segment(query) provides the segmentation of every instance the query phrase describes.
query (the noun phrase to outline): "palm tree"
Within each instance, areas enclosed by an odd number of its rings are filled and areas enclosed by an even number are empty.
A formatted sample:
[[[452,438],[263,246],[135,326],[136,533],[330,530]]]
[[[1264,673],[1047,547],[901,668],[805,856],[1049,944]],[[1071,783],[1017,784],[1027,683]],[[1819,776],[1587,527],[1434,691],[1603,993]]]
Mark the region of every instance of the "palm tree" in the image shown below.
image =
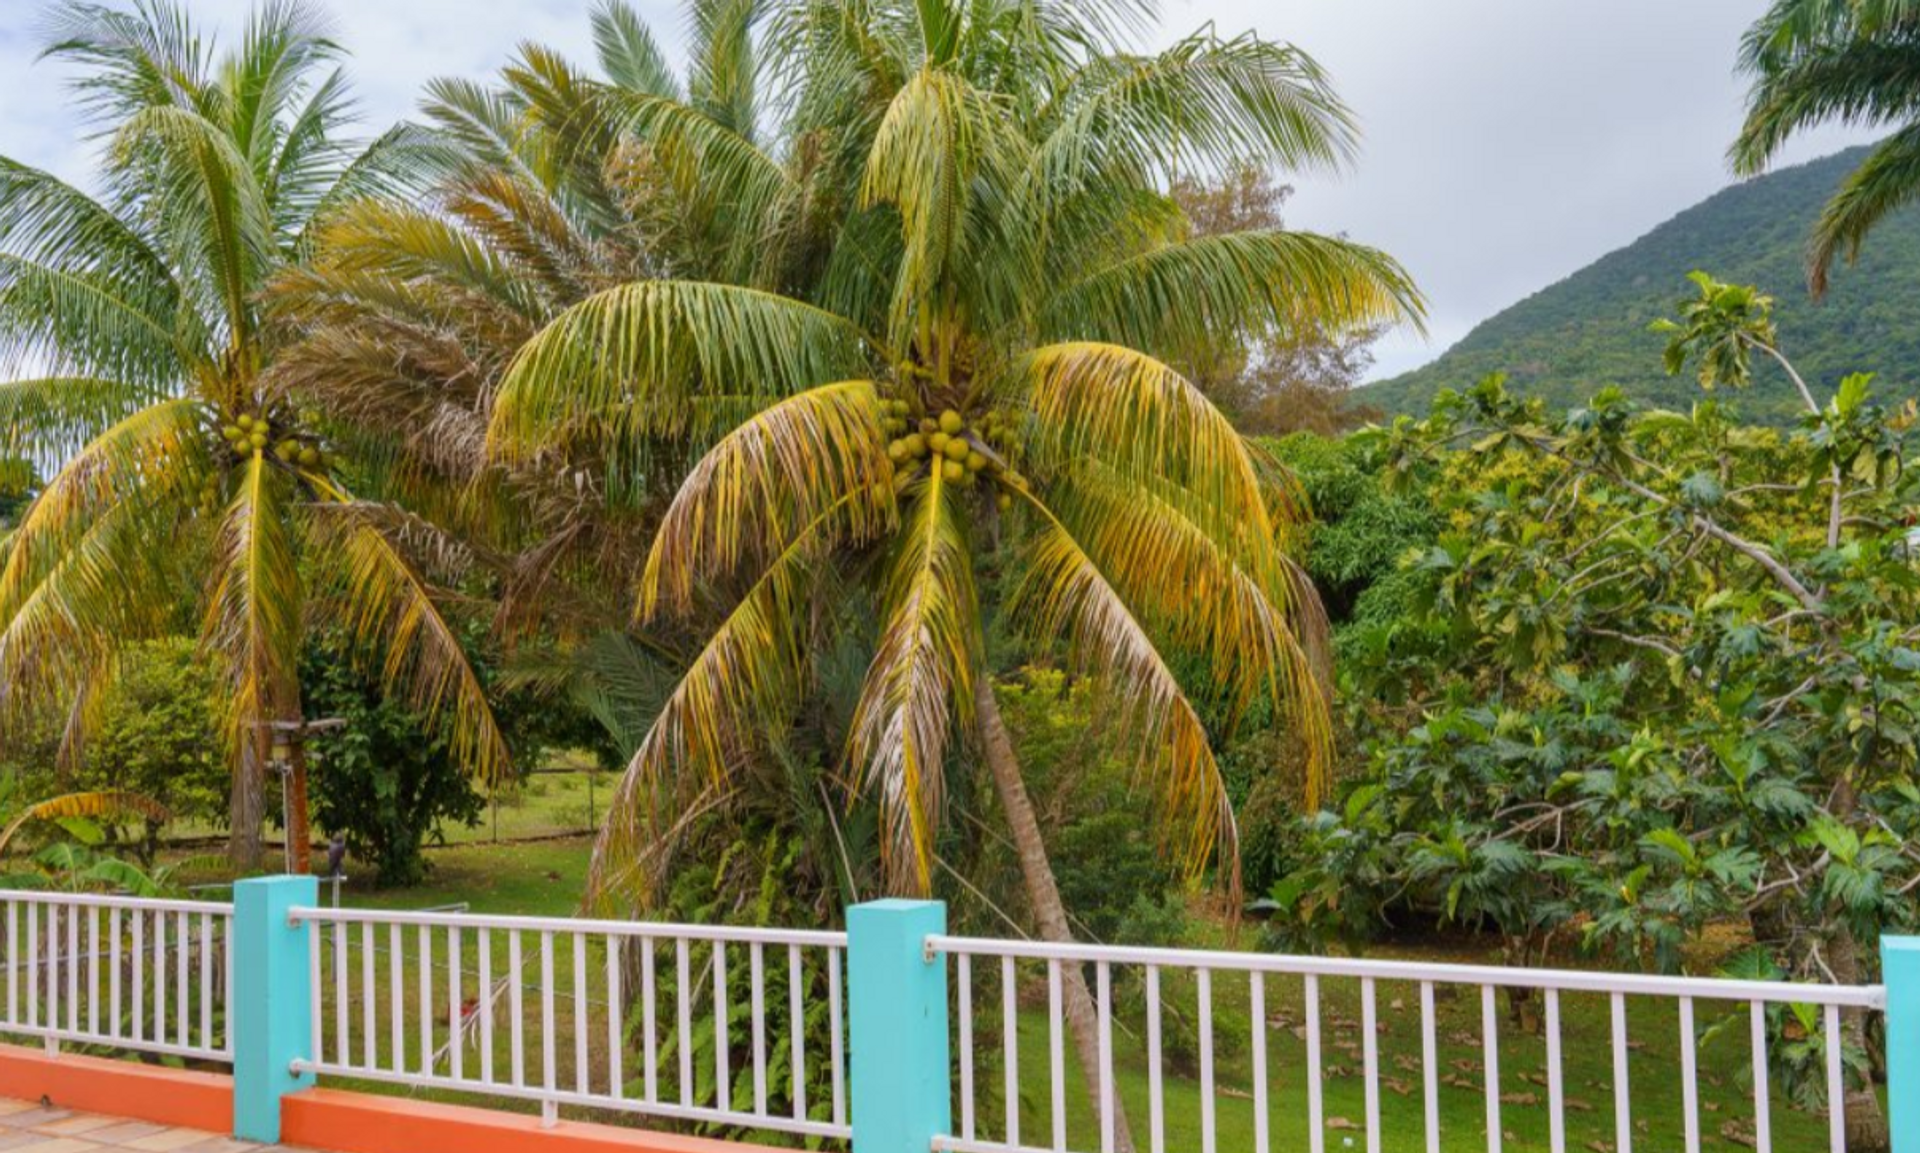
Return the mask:
[[[1231,885],[1234,825],[1203,716],[1268,709],[1291,720],[1310,801],[1324,785],[1330,732],[1319,604],[1285,550],[1299,510],[1280,471],[1238,435],[1181,371],[1247,330],[1362,327],[1419,318],[1421,302],[1403,270],[1382,253],[1342,239],[1272,230],[1195,237],[1167,190],[1180,175],[1239,162],[1335,167],[1352,154],[1354,127],[1318,65],[1295,47],[1203,31],[1158,54],[1131,51],[1144,6],[923,0],[720,0],[693,5],[694,24],[731,28],[737,50],[720,69],[704,56],[683,84],[643,52],[637,83],[573,80],[565,97],[534,104],[557,164],[586,163],[609,186],[685,197],[652,204],[662,230],[658,273],[594,292],[558,313],[520,346],[491,389],[487,450],[502,469],[556,468],[595,452],[647,461],[647,445],[712,442],[679,483],[635,581],[638,620],[655,631],[697,626],[703,636],[630,763],[594,852],[593,895],[624,898],[658,883],[646,867],[695,792],[725,788],[804,708],[829,608],[853,596],[871,604],[870,660],[844,753],[848,788],[882,806],[885,868],[896,891],[929,892],[949,775],[976,748],[1007,816],[1040,934],[1064,942],[1069,925],[986,667],[987,621],[997,613],[1088,674],[1108,697],[1112,731],[1158,788],[1165,850],[1197,875],[1220,855]],[[1083,980],[1069,971],[1069,1021],[1092,1094],[1099,1096],[1094,1009]],[[1191,687],[1175,675],[1170,653],[1202,654],[1209,674]],[[1004,601],[981,591],[1011,581]]]
[[[1740,69],[1753,78],[1746,119],[1730,154],[1734,167],[1742,176],[1761,172],[1795,132],[1824,122],[1895,126],[1897,131],[1879,143],[1827,202],[1815,226],[1807,257],[1809,284],[1816,296],[1825,291],[1832,262],[1843,252],[1852,261],[1872,228],[1920,192],[1920,27],[1920,4],[1910,0],[1776,0],[1745,34],[1740,57]]]
[[[407,131],[393,131],[356,153],[340,138],[351,109],[336,47],[316,13],[296,0],[270,0],[253,13],[237,46],[219,55],[167,0],[137,0],[128,8],[73,2],[51,10],[48,56],[80,66],[74,93],[103,141],[100,189],[93,195],[33,167],[0,158],[0,360],[21,377],[0,385],[0,457],[26,457],[57,469],[0,550],[0,710],[11,720],[59,706],[79,735],[127,643],[177,629],[184,608],[197,617],[206,655],[222,668],[225,725],[234,765],[230,854],[236,868],[258,867],[265,773],[276,733],[300,721],[297,662],[305,627],[318,621],[339,625],[384,672],[389,686],[447,725],[459,756],[483,776],[503,770],[508,755],[474,673],[422,575],[384,531],[385,517],[351,497],[316,418],[266,394],[261,379],[280,349],[256,302],[263,284],[307,249],[317,225],[354,197],[393,187],[420,159]],[[306,847],[303,781],[296,772],[290,846]]]

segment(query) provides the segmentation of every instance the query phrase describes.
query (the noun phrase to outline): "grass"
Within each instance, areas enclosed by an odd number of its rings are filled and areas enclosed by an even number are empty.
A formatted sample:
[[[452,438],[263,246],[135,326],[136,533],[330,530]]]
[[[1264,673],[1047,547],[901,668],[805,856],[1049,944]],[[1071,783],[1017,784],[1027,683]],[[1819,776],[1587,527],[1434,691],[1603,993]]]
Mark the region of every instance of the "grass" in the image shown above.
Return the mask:
[[[573,912],[587,863],[586,840],[513,845],[468,844],[435,851],[428,883],[404,890],[348,891],[348,904],[420,909],[465,901],[474,912],[566,915]],[[1610,1007],[1605,997],[1568,994],[1561,999],[1568,1150],[1608,1153],[1616,1148]],[[1675,1004],[1639,999],[1628,1001],[1629,1077],[1633,1147],[1650,1151],[1683,1147],[1679,1028]],[[1418,986],[1384,981],[1376,987],[1382,1148],[1390,1153],[1425,1151]],[[1715,1025],[1699,1048],[1701,1148],[1731,1150],[1752,1147],[1753,1107],[1745,1005],[1696,1005],[1699,1027]],[[1436,1002],[1443,1150],[1465,1153],[1487,1149],[1480,999],[1476,991],[1440,989]],[[1215,1036],[1213,1114],[1217,1149],[1254,1148],[1250,988],[1245,976],[1216,974],[1210,990]],[[1366,1148],[1359,983],[1326,979],[1321,986],[1327,1149]],[[1308,1124],[1304,995],[1299,979],[1270,976],[1265,983],[1271,1148],[1305,1150]],[[1496,1002],[1503,1147],[1521,1153],[1548,1149],[1544,1040],[1536,1022],[1514,1020],[1503,996]],[[1169,1058],[1163,1122],[1167,1149],[1201,1147],[1203,1102],[1197,1065],[1197,986],[1189,973],[1163,975],[1164,1030]],[[1052,1117],[1044,966],[1022,966],[1016,977],[1021,1138],[1028,1145],[1051,1145]],[[1149,1117],[1143,993],[1132,976],[1116,972],[1115,1077],[1139,1147],[1148,1146]],[[998,967],[978,965],[973,985],[980,1136],[1001,1136],[1002,1045]],[[571,943],[561,938],[555,960],[557,1082],[572,1085],[576,1067]],[[587,1067],[597,1084],[605,1077],[604,953],[590,940],[584,960],[588,994]],[[1775,1087],[1771,1108],[1775,1149],[1824,1148],[1825,1118],[1790,1107]],[[1062,1088],[1069,1149],[1098,1149],[1098,1120],[1087,1111],[1071,1046],[1066,1044]],[[409,1020],[409,1052],[418,1046],[417,944],[410,934],[403,942],[403,1000]],[[785,1061],[784,994],[769,994],[771,1065]],[[1395,948],[1394,957],[1437,962],[1491,960],[1456,948]],[[539,1006],[539,955],[530,938],[524,957],[529,1022]],[[385,942],[376,939],[376,1021],[389,1020]],[[445,945],[437,940],[434,1027],[445,1040]],[[545,1052],[532,1026],[526,1039],[527,1078],[539,1081]],[[746,1027],[736,1023],[735,1086],[750,1085],[750,1058],[740,1050]],[[670,1035],[673,1010],[663,988],[672,953],[661,952],[660,1029]],[[629,1031],[623,1063],[630,1085],[639,1077],[638,1032]],[[663,1045],[660,1076],[664,1096],[678,1092],[675,1062]],[[358,935],[347,940],[348,972],[356,990],[361,976]],[[495,1054],[496,1076],[507,1076],[507,1039],[503,1028]],[[506,973],[505,941],[494,935],[492,972]],[[476,937],[463,943],[466,972],[476,970]],[[472,1095],[427,1090],[416,1094],[429,1099],[473,1100]],[[728,954],[734,974],[745,974],[743,949]],[[496,1107],[531,1111],[532,1103],[495,1100]],[[470,1076],[480,1058],[470,1048],[463,1058]],[[705,952],[695,952],[696,974],[707,965]],[[350,1032],[361,1030],[357,997]],[[384,1056],[391,1042],[383,1035],[375,1044]],[[699,1065],[704,1089],[711,1056]]]

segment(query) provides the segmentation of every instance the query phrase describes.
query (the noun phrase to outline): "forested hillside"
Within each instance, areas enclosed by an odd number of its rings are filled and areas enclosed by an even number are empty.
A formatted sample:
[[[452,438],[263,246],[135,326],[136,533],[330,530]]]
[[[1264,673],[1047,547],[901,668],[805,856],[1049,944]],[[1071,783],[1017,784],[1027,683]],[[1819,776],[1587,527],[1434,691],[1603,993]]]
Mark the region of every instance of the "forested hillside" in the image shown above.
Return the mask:
[[[1920,211],[1899,212],[1877,231],[1857,265],[1837,267],[1829,295],[1814,302],[1804,288],[1803,255],[1811,224],[1825,198],[1865,154],[1863,147],[1735,185],[1686,210],[1634,242],[1490,318],[1432,364],[1358,391],[1357,398],[1391,412],[1424,412],[1438,388],[1465,388],[1491,371],[1507,372],[1510,389],[1570,406],[1606,384],[1619,384],[1645,403],[1682,408],[1699,395],[1691,380],[1668,378],[1660,371],[1663,336],[1646,331],[1648,322],[1672,311],[1673,302],[1692,291],[1683,277],[1700,268],[1725,281],[1755,284],[1778,299],[1776,313],[1790,357],[1821,384],[1830,385],[1849,371],[1880,372],[1880,393],[1889,398],[1913,395],[1920,380]],[[1789,384],[1771,365],[1757,366],[1754,389],[1740,406],[1751,418],[1776,418],[1793,410]]]

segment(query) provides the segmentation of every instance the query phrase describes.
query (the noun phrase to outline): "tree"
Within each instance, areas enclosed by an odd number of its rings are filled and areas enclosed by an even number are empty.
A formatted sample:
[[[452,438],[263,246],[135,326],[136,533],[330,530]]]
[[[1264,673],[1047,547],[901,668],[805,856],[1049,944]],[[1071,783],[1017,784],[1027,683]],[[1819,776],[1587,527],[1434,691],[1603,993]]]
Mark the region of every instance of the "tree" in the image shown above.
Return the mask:
[[[341,139],[350,104],[337,49],[314,10],[292,1],[256,9],[236,46],[217,57],[182,10],[162,0],[139,0],[128,8],[72,1],[52,9],[47,55],[81,67],[75,97],[104,140],[97,195],[15,161],[0,159],[0,360],[35,374],[0,385],[0,456],[61,462],[0,553],[0,706],[11,720],[57,704],[81,731],[127,643],[170,633],[183,606],[199,614],[202,648],[221,673],[222,729],[233,769],[230,856],[240,870],[259,866],[262,799],[273,726],[299,719],[298,657],[308,620],[340,621],[396,690],[445,723],[459,761],[481,775],[500,772],[508,758],[486,701],[425,581],[348,489],[345,473],[308,415],[266,393],[261,384],[280,347],[256,303],[267,280],[306,250],[318,225],[350,198],[394,186],[419,160],[408,131],[395,130],[356,153]],[[297,803],[292,843],[304,849],[304,806]]]
[[[695,4],[696,24],[736,12],[746,65],[697,68],[683,85],[638,47],[645,87],[570,78],[567,122],[536,104],[533,116],[588,146],[549,155],[593,158],[607,182],[662,180],[689,199],[655,207],[669,254],[652,277],[598,290],[560,311],[517,349],[495,389],[485,435],[492,459],[508,470],[592,460],[587,486],[669,443],[710,446],[678,483],[635,581],[638,617],[660,635],[692,635],[691,655],[630,764],[594,853],[593,897],[628,900],[661,884],[647,867],[696,799],[723,794],[805,706],[817,656],[845,629],[871,647],[844,754],[846,787],[882,808],[882,856],[893,890],[929,892],[948,774],[972,743],[1007,815],[1039,932],[1064,942],[1068,923],[986,667],[987,622],[998,614],[1087,673],[1108,697],[1107,715],[1160,790],[1163,851],[1191,876],[1222,852],[1233,876],[1233,820],[1196,698],[1234,716],[1260,706],[1291,718],[1312,792],[1322,786],[1328,743],[1320,612],[1310,587],[1283,552],[1297,510],[1281,475],[1170,362],[1199,362],[1246,330],[1347,330],[1418,317],[1422,306],[1404,271],[1386,255],[1343,239],[1265,229],[1197,237],[1165,189],[1185,165],[1340,163],[1354,146],[1349,116],[1314,61],[1291,46],[1202,32],[1154,55],[1130,52],[1131,6],[793,3],[766,6]],[[1100,1092],[1092,1002],[1077,968],[1069,971],[1069,1021],[1093,1093]],[[1165,654],[1203,652],[1214,673],[1188,690]],[[870,613],[836,613],[850,592]]]
[[[1873,938],[1913,923],[1906,894],[1920,873],[1915,778],[1920,766],[1920,581],[1906,523],[1918,480],[1910,468],[1915,407],[1881,408],[1865,376],[1854,376],[1820,404],[1809,389],[1800,433],[1737,425],[1711,396],[1687,413],[1640,410],[1615,390],[1561,416],[1507,394],[1498,379],[1436,401],[1433,418],[1369,434],[1383,475],[1436,505],[1438,525],[1406,561],[1415,593],[1401,618],[1360,624],[1341,644],[1354,723],[1371,737],[1368,762],[1336,810],[1310,821],[1279,895],[1309,935],[1354,938],[1394,911],[1498,930],[1515,960],[1537,959],[1557,940],[1670,971],[1709,924],[1742,918],[1771,966],[1806,980],[1870,981]],[[1670,332],[1668,367],[1715,391],[1746,387],[1757,355],[1792,373],[1763,294],[1700,276]],[[1864,1018],[1846,1015],[1848,1147],[1884,1149],[1887,1129],[1870,1081]],[[1796,1095],[1819,1102],[1823,1091],[1780,1070]]]
[[[1896,126],[1834,193],[1815,226],[1807,258],[1809,284],[1816,295],[1824,292],[1833,260],[1843,252],[1852,260],[1875,225],[1920,192],[1920,120],[1914,112],[1920,91],[1920,6],[1908,0],[1866,4],[1856,0],[1776,0],[1745,34],[1740,54],[1740,69],[1753,78],[1745,122],[1730,152],[1735,169],[1745,176],[1761,171],[1797,131],[1828,121]]]
[[[1265,326],[1240,334],[1240,340],[1206,361],[1191,367],[1194,381],[1246,434],[1281,435],[1302,430],[1327,436],[1380,418],[1380,410],[1352,402],[1349,392],[1373,363],[1372,346],[1385,331],[1384,326],[1356,329],[1308,325]],[[1282,208],[1294,190],[1276,182],[1270,170],[1253,163],[1239,163],[1214,180],[1183,177],[1174,183],[1172,192],[1197,236],[1284,229]]]

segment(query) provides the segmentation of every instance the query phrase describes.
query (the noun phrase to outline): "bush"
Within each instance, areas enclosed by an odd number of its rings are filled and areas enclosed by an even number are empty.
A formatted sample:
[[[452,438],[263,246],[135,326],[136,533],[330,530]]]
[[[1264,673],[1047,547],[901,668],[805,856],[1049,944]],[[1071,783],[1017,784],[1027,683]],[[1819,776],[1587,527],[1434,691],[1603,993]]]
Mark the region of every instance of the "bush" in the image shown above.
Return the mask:
[[[119,675],[108,694],[99,728],[85,744],[78,788],[128,790],[153,798],[168,808],[177,820],[195,820],[223,827],[228,817],[230,773],[214,708],[218,688],[214,672],[197,656],[194,641],[175,637],[134,646],[123,655]]]

